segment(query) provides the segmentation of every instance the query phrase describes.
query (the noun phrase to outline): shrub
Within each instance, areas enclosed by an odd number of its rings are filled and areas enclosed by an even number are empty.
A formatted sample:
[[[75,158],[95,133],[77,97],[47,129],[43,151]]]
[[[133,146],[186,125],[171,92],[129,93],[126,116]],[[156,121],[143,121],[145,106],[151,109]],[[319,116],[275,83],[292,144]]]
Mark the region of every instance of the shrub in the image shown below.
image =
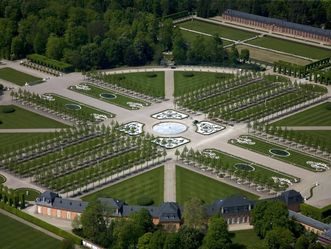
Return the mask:
[[[185,77],[192,77],[195,75],[191,72],[184,72],[183,75]]]
[[[137,201],[138,205],[144,206],[148,206],[154,204],[154,203],[153,199],[147,196],[140,196]]]
[[[0,124],[2,124],[3,123],[0,119]]]
[[[331,110],[331,102],[328,102],[327,106],[326,107],[327,110]]]
[[[15,109],[13,107],[7,106],[9,107],[4,107],[2,111],[4,113],[11,113],[15,112]]]
[[[157,74],[153,73],[150,73],[148,74],[147,75],[148,78],[153,78],[157,77]]]

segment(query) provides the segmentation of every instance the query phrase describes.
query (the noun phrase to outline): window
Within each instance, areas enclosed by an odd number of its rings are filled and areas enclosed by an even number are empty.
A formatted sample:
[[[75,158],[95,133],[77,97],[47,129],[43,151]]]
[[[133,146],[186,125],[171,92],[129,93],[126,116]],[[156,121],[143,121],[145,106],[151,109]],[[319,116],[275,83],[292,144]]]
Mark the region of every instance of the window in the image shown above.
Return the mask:
[[[47,208],[47,215],[50,216],[51,214],[51,209],[49,208]]]
[[[70,221],[71,217],[71,212],[67,212],[67,219],[69,219]]]
[[[38,205],[37,211],[39,214],[42,213],[42,208],[39,206]]]
[[[57,217],[60,218],[61,216],[61,210],[57,210]]]

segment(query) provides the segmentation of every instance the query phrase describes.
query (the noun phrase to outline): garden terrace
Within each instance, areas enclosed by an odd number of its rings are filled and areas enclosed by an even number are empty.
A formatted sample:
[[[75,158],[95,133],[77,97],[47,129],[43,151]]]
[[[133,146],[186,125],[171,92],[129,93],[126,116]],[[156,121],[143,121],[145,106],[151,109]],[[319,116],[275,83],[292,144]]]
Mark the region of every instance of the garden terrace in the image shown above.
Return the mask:
[[[37,84],[43,82],[42,79],[16,70],[8,67],[6,67],[0,69],[0,79],[2,79],[10,82],[20,86],[24,86],[27,82],[30,86],[31,85]]]
[[[146,205],[146,203],[142,203],[140,202],[147,197],[152,203],[147,203],[148,204],[155,204],[157,205],[163,202],[164,180],[164,167],[162,166],[145,173],[139,175],[105,188],[99,191],[89,195],[83,197],[82,199],[85,201],[92,201],[96,200],[101,197],[106,198],[113,198],[123,200],[130,205]]]
[[[217,34],[222,37],[233,40],[243,40],[254,37],[254,36],[258,35],[257,33],[245,31],[238,29],[225,26],[217,24],[208,23],[203,21],[193,20],[194,21],[189,21],[177,24],[177,26],[188,29],[193,30],[200,32],[206,33],[212,35]]]
[[[329,167],[331,166],[325,161],[321,159],[295,150],[290,147],[285,147],[278,144],[271,143],[257,138],[252,136],[245,137],[248,138],[254,142],[254,144],[240,143],[235,139],[230,140],[230,142],[240,147],[262,154],[269,156],[275,159],[283,161],[305,169],[315,172],[320,171],[325,171],[323,170],[317,170],[310,166],[307,162],[313,162],[325,164]],[[280,153],[279,155],[271,150],[288,152],[285,154]]]
[[[48,152],[41,155],[30,160],[15,162],[9,159],[4,159],[5,167],[11,171],[24,177],[29,176],[34,181],[44,186],[57,191],[67,192],[72,190],[87,188],[88,184],[105,179],[109,176],[116,174],[118,177],[120,172],[141,164],[147,161],[156,159],[161,155],[153,144],[147,139],[143,137],[129,137],[117,130],[117,125],[110,129],[98,130],[98,136],[69,146],[64,146],[68,139],[64,139],[64,144],[61,150],[52,151],[51,147]]]
[[[52,94],[37,95],[33,93],[26,91],[19,90],[18,92],[13,93],[13,98],[17,103],[41,110],[57,116],[65,120],[83,122],[83,123],[90,122],[97,122],[101,121],[95,118],[94,114],[99,114],[104,115],[108,118],[114,117],[114,114],[107,112],[101,110],[81,103],[58,95]],[[70,106],[75,106],[80,108],[67,108]]]
[[[251,74],[213,85],[199,91],[191,91],[176,99],[176,103],[180,106],[195,111],[200,111],[208,114],[210,118],[240,121],[256,119],[260,118],[295,105],[322,95],[326,92],[325,88],[309,84],[305,85],[291,84],[286,78],[277,76],[266,76],[262,78],[255,78]]]
[[[57,249],[61,247],[61,241],[49,236],[42,232],[32,228],[29,226],[7,216],[0,214],[0,224],[1,222],[0,231],[0,238],[1,244],[5,246],[5,248],[26,249],[26,248],[33,249],[42,249],[46,248],[53,249]],[[10,247],[6,247],[6,245],[10,245]]]
[[[194,197],[198,198],[202,200],[206,203],[210,203],[216,200],[225,198],[234,195],[241,195],[245,196],[250,199],[255,199],[259,198],[255,195],[245,191],[226,184],[192,171],[176,165],[176,202],[183,205],[185,202]]]
[[[331,50],[329,49],[325,49],[296,42],[286,40],[272,37],[268,36],[264,36],[264,37],[248,41],[247,43],[258,46],[276,50],[305,57],[315,59],[322,59],[326,57],[331,56]]]
[[[119,74],[113,75],[115,74],[107,74],[97,73],[92,75],[95,79],[104,81],[110,85],[127,89],[149,96],[160,98],[164,98],[165,94],[164,76],[164,72],[140,72],[136,73],[129,73]]]
[[[271,124],[278,126],[331,126],[331,102],[327,102],[316,106],[300,112],[278,121]]]
[[[62,62],[57,60],[51,59],[45,56],[37,54],[31,54],[27,56],[27,59],[37,64],[38,64],[66,73],[72,72],[74,70],[73,66],[67,63]]]
[[[14,105],[7,105],[5,106],[0,106],[0,120],[3,122],[0,122],[0,129],[7,129],[30,128],[63,128],[68,126],[64,124],[49,118],[45,117],[33,112],[24,109]]]
[[[141,106],[145,106],[149,105],[149,103],[136,99],[127,96],[112,92],[106,89],[94,86],[91,84],[85,84],[89,89],[90,90],[85,90],[78,88],[74,86],[69,87],[70,90],[98,99],[102,101],[117,105],[130,110],[135,109],[130,103],[136,103],[140,105]],[[109,96],[108,98],[104,96]]]
[[[185,95],[188,91],[188,90],[192,92],[194,91],[198,91],[205,88],[210,86],[211,85],[215,85],[228,79],[233,78],[233,74],[219,73],[200,72],[180,71],[175,71],[174,74],[174,95],[175,97],[179,97]]]
[[[207,171],[220,177],[229,177],[241,184],[247,184],[256,187],[260,190],[268,190],[272,189],[276,191],[286,189],[287,187],[299,181],[298,178],[276,171],[262,165],[258,165],[254,163],[218,150],[212,149],[205,150],[201,152],[197,151],[189,150],[184,149],[179,157],[187,164],[196,167],[203,171]],[[247,167],[241,167],[245,165]]]

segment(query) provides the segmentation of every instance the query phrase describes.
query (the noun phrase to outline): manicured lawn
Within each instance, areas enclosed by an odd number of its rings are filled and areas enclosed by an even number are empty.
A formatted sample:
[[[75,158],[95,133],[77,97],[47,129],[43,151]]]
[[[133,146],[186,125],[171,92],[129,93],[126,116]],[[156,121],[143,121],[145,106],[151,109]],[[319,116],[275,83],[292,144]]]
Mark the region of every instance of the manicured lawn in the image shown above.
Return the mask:
[[[144,73],[138,72],[140,73],[131,73],[121,74],[124,76],[126,80],[134,83],[138,85],[140,85],[142,92],[146,92],[148,96],[149,95],[157,97],[164,97],[165,93],[165,85],[164,72],[148,72]],[[153,75],[153,77],[149,76]]]
[[[245,45],[238,45],[236,46],[239,51],[243,49],[249,49],[250,53],[250,58],[259,61],[267,62],[268,63],[272,63],[276,62],[280,60],[285,61],[292,63],[301,65],[305,65],[310,63],[313,61],[306,60],[292,56],[266,50],[252,47]]]
[[[325,58],[329,56],[331,56],[331,50],[321,48],[290,41],[276,38],[267,36],[263,36],[265,37],[255,39],[248,42],[248,43],[259,46],[272,49],[289,53],[302,56],[309,58],[316,59],[320,59]]]
[[[295,114],[283,119],[273,123],[273,125],[284,126],[331,126],[331,102],[327,102],[301,112]]]
[[[189,21],[177,24],[178,26],[189,29],[197,31],[214,35],[215,33],[222,37],[223,37],[234,40],[244,40],[257,35],[256,33],[241,30],[221,25],[209,23],[201,21],[193,20],[195,21]]]
[[[195,197],[199,198],[207,203],[211,203],[216,200],[219,199],[234,195],[243,195],[251,199],[257,199],[258,197],[248,192],[239,189],[216,180],[178,166],[176,168],[176,201],[181,204],[183,204],[189,199]]]
[[[100,197],[110,197],[119,199],[124,201],[129,204],[133,205],[138,204],[138,199],[143,196],[151,198],[154,202],[154,204],[159,204],[163,202],[164,177],[164,166],[158,168],[119,183],[103,189],[97,192],[82,198],[85,201],[90,201],[95,200]]]
[[[190,43],[194,43],[193,42],[197,37],[202,36],[206,42],[207,41],[208,41],[212,39],[212,37],[210,36],[206,36],[192,32],[184,30],[180,30],[181,33],[183,37],[186,41],[186,42],[190,44]],[[225,46],[231,44],[232,42],[225,40],[223,40],[223,45]]]
[[[213,149],[214,152],[218,155],[220,159],[223,163],[233,167],[235,169],[236,169],[235,165],[239,163],[242,163],[247,164],[255,168],[254,173],[255,173],[259,174],[265,178],[268,178],[274,176],[283,178],[287,178],[291,180],[293,180],[294,177],[278,171],[276,172],[273,170],[265,166],[259,165],[256,164],[250,161],[234,156],[218,150]]]
[[[256,234],[253,229],[249,229],[251,230],[241,230],[232,232],[232,234],[235,236],[232,238],[232,242],[238,244],[243,245],[247,247],[247,249],[255,249],[263,245],[263,240],[260,239]]]
[[[253,145],[235,143],[235,145],[254,151],[258,153],[273,157],[275,159],[283,161],[294,165],[308,170],[314,171],[316,171],[305,162],[310,161],[325,163],[330,166],[327,162],[309,155],[308,154],[304,154],[294,150],[281,146],[272,143],[266,142],[251,136],[247,136],[256,143]],[[269,152],[270,149],[276,149],[285,150],[289,152],[290,154],[289,156],[285,157],[274,155]]]
[[[0,119],[2,122],[2,124],[0,124],[0,129],[4,129],[25,128],[63,128],[68,126],[54,120],[29,111],[13,105],[10,105],[6,107],[12,107],[16,110],[15,111],[11,113],[4,113],[3,111],[6,106],[0,106]]]
[[[56,249],[60,248],[60,241],[45,234],[40,231],[34,229],[29,226],[15,220],[0,213],[0,248],[3,249],[46,249],[44,248],[51,249]]]
[[[5,181],[6,183],[6,177],[2,175],[0,175],[0,184],[4,183]]]
[[[311,138],[318,139],[318,142],[319,140],[321,144],[323,144],[325,143],[327,148],[331,148],[331,130],[304,130],[300,131],[296,130],[298,131],[293,131],[294,133],[295,134],[299,136],[301,135],[306,136],[310,136]]]
[[[109,117],[114,117],[114,114],[107,112],[91,106],[86,105],[82,103],[57,95],[53,94],[47,94],[53,96],[56,102],[60,105],[64,106],[68,104],[73,104],[78,105],[82,108],[78,110],[72,110],[66,109],[66,110],[69,114],[73,114],[77,112],[81,112],[85,114],[88,118],[85,119],[89,119],[91,114],[94,113],[107,115]]]
[[[5,67],[7,68],[1,68],[0,71],[0,78],[4,80],[8,81],[17,85],[22,86],[26,84],[24,83],[29,83],[27,84],[32,85],[39,83],[43,79],[24,73],[11,68]]]
[[[20,144],[22,147],[28,142],[30,142],[32,140],[47,139],[47,135],[50,133],[0,133],[0,148],[3,149],[12,149],[15,147],[17,150]]]
[[[69,89],[80,93],[91,97],[96,98],[102,101],[117,105],[123,107],[127,109],[133,109],[126,103],[129,102],[139,103],[145,106],[149,104],[150,103],[145,102],[123,95],[118,94],[102,88],[94,86],[90,84],[86,84],[92,89],[90,90],[81,90],[77,89],[74,87],[70,87]],[[104,93],[114,96],[115,97],[111,99],[103,98],[99,95],[101,94],[106,94]]]
[[[37,190],[29,188],[19,188],[14,190],[16,191],[14,192],[21,194],[25,194],[25,200],[28,201],[32,201],[36,200],[36,199],[41,193]]]
[[[220,73],[198,72],[190,72],[176,71],[174,74],[174,96],[178,96],[183,94],[183,93],[187,92],[188,89],[193,90],[191,89],[202,88],[208,86],[209,83],[215,83],[216,79],[217,80],[221,81],[234,76],[230,74]],[[188,73],[192,73],[193,76],[189,77],[186,75],[184,75]]]

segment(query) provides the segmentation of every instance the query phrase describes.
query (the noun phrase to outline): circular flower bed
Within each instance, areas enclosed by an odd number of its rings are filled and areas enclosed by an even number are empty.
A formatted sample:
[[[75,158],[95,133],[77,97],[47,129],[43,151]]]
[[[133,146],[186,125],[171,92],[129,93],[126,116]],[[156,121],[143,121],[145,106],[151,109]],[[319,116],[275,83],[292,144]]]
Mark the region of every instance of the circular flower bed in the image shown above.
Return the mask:
[[[117,96],[115,94],[107,93],[103,93],[99,94],[100,97],[106,99],[115,99]]]
[[[77,104],[65,104],[65,108],[66,108],[70,110],[80,110],[81,108],[81,106]]]
[[[276,156],[285,157],[291,156],[290,155],[290,153],[288,151],[280,149],[273,148],[269,150],[270,153]]]
[[[255,168],[252,166],[248,164],[244,163],[236,163],[234,166],[236,169],[250,172],[255,171]]]

